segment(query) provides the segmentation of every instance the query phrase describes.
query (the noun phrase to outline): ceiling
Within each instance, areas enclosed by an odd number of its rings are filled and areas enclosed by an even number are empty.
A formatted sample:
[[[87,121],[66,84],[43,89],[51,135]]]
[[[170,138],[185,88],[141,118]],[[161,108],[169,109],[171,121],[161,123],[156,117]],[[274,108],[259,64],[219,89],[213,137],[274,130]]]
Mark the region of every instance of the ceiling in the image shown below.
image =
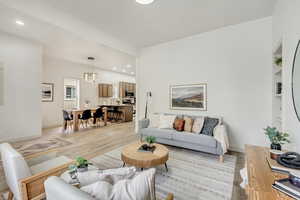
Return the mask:
[[[81,37],[74,33],[49,23],[40,20],[0,4],[0,30],[20,36],[24,38],[27,38],[42,44],[44,48],[44,55],[53,58],[66,60],[72,62],[93,66],[106,70],[113,71],[129,75],[134,75],[135,73],[136,57],[123,52],[101,44],[89,39]],[[17,20],[22,20],[25,24],[25,26],[19,26],[14,22]],[[89,56],[95,57],[95,61],[87,61]]]
[[[155,0],[151,5],[141,5],[136,3],[135,0],[81,0],[78,1],[70,0],[0,0],[0,2],[4,2],[24,10],[30,11],[34,15],[52,15],[52,17],[59,12],[90,25],[91,26],[138,48],[173,40],[196,34],[213,30],[218,28],[261,18],[271,16],[276,0]]]
[[[15,34],[41,42],[45,47],[45,53],[50,56],[81,63],[87,63],[86,58],[93,55],[96,58],[95,65],[100,68],[108,70],[112,70],[116,67],[119,73],[126,69],[125,75],[135,71],[135,59],[139,49],[144,47],[178,39],[213,30],[226,26],[266,17],[272,15],[273,8],[277,0],[155,0],[151,5],[141,5],[136,3],[135,0],[80,0],[76,1],[72,0],[0,0],[0,30]],[[25,21],[25,27],[17,27],[15,23],[16,18]],[[130,69],[125,66],[132,66]]]

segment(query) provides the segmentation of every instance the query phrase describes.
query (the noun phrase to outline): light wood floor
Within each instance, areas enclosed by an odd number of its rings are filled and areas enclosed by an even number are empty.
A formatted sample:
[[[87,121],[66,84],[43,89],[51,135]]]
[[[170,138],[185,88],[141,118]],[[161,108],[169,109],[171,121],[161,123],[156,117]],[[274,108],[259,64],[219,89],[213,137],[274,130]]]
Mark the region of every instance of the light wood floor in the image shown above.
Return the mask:
[[[74,133],[68,134],[64,133],[61,128],[55,128],[47,129],[43,130],[42,138],[57,137],[61,138],[68,141],[72,143],[71,145],[56,149],[57,155],[63,155],[67,156],[71,158],[75,158],[79,156],[82,156],[88,159],[92,158],[96,156],[110,151],[114,149],[139,139],[138,138],[134,131],[134,123],[123,123],[121,124],[113,124],[109,126],[105,127],[97,128],[92,128]],[[230,154],[236,155],[238,159],[237,161],[235,177],[234,184],[233,196],[232,200],[242,200],[246,199],[245,192],[239,186],[241,179],[239,174],[239,170],[244,167],[244,154],[235,152],[230,152]]]

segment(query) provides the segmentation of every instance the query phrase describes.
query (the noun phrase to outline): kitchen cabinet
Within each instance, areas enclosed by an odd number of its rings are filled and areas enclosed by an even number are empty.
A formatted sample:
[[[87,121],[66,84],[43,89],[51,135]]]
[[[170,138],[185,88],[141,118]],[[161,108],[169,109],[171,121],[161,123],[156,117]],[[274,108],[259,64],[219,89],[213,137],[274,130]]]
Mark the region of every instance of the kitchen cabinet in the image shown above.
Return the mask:
[[[112,97],[113,95],[113,85],[111,84],[102,84],[104,83],[98,85],[99,94],[99,97]]]

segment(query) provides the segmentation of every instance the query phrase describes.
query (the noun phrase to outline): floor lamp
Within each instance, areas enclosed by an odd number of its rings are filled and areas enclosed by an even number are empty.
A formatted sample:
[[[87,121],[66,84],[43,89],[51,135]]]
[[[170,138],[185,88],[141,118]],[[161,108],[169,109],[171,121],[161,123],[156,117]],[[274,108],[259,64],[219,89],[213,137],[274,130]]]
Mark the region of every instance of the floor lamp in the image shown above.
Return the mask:
[[[152,93],[151,92],[147,92],[146,95],[146,99],[145,112],[145,119],[147,119],[148,113],[148,100],[152,97]]]

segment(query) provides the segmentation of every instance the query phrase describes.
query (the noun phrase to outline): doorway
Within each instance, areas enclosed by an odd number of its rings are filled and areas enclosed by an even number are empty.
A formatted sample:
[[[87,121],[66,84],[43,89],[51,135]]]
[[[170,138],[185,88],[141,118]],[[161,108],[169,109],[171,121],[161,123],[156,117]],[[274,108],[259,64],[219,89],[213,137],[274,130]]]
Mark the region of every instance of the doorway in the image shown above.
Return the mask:
[[[66,78],[64,80],[64,109],[66,110],[79,109],[80,107],[80,82],[78,79]]]

